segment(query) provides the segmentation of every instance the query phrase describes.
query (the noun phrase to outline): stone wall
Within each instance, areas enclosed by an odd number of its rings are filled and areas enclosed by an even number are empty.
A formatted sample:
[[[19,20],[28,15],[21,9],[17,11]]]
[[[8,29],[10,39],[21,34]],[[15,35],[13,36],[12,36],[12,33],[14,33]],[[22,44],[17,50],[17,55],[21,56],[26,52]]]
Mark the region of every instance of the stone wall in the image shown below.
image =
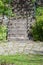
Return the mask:
[[[13,55],[19,53],[17,54],[21,53],[26,54],[32,53],[30,54],[42,54],[43,56],[43,42],[38,42],[30,41],[24,42],[18,41],[14,41],[12,42],[0,42],[0,55]]]

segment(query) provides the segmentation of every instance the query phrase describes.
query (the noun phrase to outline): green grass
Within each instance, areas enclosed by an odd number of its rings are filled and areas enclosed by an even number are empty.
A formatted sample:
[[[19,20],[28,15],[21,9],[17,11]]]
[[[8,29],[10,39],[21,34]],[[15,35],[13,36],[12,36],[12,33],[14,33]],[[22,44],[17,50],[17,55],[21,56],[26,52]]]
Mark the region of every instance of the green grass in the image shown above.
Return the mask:
[[[14,55],[4,56],[0,56],[0,62],[6,61],[4,62],[8,63],[13,63],[17,65],[43,65],[43,56],[39,55],[28,55],[20,54],[16,54],[18,55]]]

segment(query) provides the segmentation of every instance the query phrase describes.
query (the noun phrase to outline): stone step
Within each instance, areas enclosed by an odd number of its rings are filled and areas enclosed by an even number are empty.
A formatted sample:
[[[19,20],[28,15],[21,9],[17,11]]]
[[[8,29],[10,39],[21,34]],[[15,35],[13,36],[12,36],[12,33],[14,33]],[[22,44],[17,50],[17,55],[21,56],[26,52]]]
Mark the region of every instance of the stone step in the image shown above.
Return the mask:
[[[27,28],[27,23],[25,26],[14,26],[16,25],[12,26],[8,26],[8,30],[11,29],[9,30],[14,29],[12,30],[17,29],[24,30],[25,29],[26,31]],[[29,26],[31,23],[28,24]]]
[[[8,26],[8,28],[26,28],[27,27],[27,23],[25,26],[20,25],[16,26],[15,25],[13,26],[14,25],[10,26],[12,25]]]
[[[28,32],[24,31],[18,31],[20,32],[14,31],[15,32],[11,31],[7,33],[9,34],[26,34]],[[23,33],[23,32],[24,32],[25,33]]]
[[[11,26],[12,27],[26,27],[27,23],[26,25],[22,24],[18,25],[20,24],[12,25],[14,24],[10,25],[7,27]]]
[[[13,31],[13,32],[16,31],[18,32],[19,30],[20,32],[27,31],[27,29],[23,28],[25,29],[20,28],[22,29],[17,28],[19,29],[14,28],[16,29],[11,28],[7,30],[10,31],[8,32]],[[12,29],[13,30],[11,30],[11,29]]]
[[[27,30],[27,27],[23,28],[25,27],[8,27],[9,29],[7,30],[12,30],[10,29],[15,30]]]
[[[20,24],[25,24],[27,20],[18,20],[16,21],[11,20],[9,24],[17,24],[17,23],[19,24],[22,23]],[[13,21],[13,23],[11,22]]]
[[[23,22],[19,22],[15,23],[17,22],[8,24],[12,26],[13,24],[13,26],[16,25],[14,26],[19,25],[26,25],[26,22],[25,22],[21,21]]]
[[[25,26],[20,25],[19,27],[19,25],[17,26],[13,25],[15,26],[11,25],[13,26],[8,26],[8,28],[15,28],[19,29],[20,28],[26,28],[27,27],[27,23]]]
[[[17,36],[19,36],[24,35],[22,36],[26,36],[28,35],[23,33],[19,34],[14,34],[16,33],[13,34],[9,33],[11,34],[8,33],[9,36],[14,36],[12,37]]]
[[[27,30],[27,27],[23,28],[25,27],[8,27],[9,29],[7,30],[12,30],[10,29],[15,30]]]
[[[9,36],[8,35],[9,39],[11,37],[18,37],[16,38],[20,37],[24,37],[24,38],[28,35],[24,34],[15,34],[11,35],[13,34],[8,34]]]
[[[8,40],[15,40],[19,39],[20,40],[26,39],[28,38],[20,37],[8,37]]]
[[[10,21],[9,25],[12,25],[10,26],[15,25],[26,25],[27,20],[26,21],[24,20],[23,22],[23,20],[20,22],[12,22]],[[30,20],[27,22],[31,22],[30,21],[32,17],[27,19]]]
[[[23,20],[19,21],[21,20],[16,21],[11,20],[9,24],[16,24],[16,23],[21,24],[19,23],[24,24],[26,23],[26,20]],[[13,21],[13,23],[11,22]]]
[[[28,38],[24,39],[20,39],[18,38],[12,39],[8,38],[8,41],[15,41],[13,40],[20,42],[30,41],[29,40]]]
[[[27,20],[26,21],[24,20],[25,21],[22,20],[18,22],[9,22],[9,25],[16,24],[26,24]],[[31,19],[31,18],[30,17],[30,19]]]

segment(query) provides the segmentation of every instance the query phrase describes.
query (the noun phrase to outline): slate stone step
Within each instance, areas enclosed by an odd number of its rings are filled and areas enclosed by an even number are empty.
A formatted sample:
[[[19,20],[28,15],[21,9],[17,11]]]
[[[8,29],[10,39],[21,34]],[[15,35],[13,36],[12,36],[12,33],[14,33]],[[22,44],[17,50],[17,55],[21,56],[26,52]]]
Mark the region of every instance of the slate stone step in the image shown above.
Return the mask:
[[[28,0],[28,5],[30,5],[28,6],[29,8],[27,11],[28,12],[28,22],[27,22],[27,18],[26,18],[26,10],[23,9],[22,7],[22,12],[18,4],[18,8],[16,8],[17,6],[16,5],[17,3],[16,4],[14,2],[15,6],[13,8],[15,13],[17,14],[17,18],[14,19],[14,18],[10,19],[9,25],[8,25],[8,38],[9,40],[25,40],[29,38],[27,36],[28,34],[27,31],[30,28],[30,24],[32,24],[31,22],[32,22],[32,16],[34,11],[34,7],[33,4],[30,2],[30,0]],[[24,18],[22,16],[24,14],[25,15]],[[16,2],[19,1],[17,0]],[[29,14],[31,15],[29,16]],[[19,4],[19,3],[18,3]],[[20,9],[20,10],[19,9]],[[20,16],[19,16],[20,15]]]
[[[9,36],[7,37],[18,37],[16,38],[20,37],[24,37],[24,38],[28,35],[24,34],[8,34]]]
[[[20,24],[16,24],[15,26],[12,24],[13,25],[9,25],[8,27],[26,27],[26,25],[22,24],[18,25]]]
[[[22,33],[26,33],[27,30],[12,30],[8,32],[11,33],[15,33],[13,32]]]
[[[14,29],[25,30],[27,29],[27,26],[23,26],[23,27],[18,26],[16,27],[17,26],[12,27],[14,26],[10,26],[9,25],[8,30],[11,29],[9,30],[13,29],[14,31]]]
[[[27,31],[27,27],[25,28],[16,28],[18,29],[11,27],[13,28],[9,28],[8,30],[9,32],[12,31],[17,31],[15,30],[22,31]],[[11,29],[12,29],[12,30],[11,31]]]
[[[15,32],[17,33],[7,33],[10,35],[26,35],[28,33],[23,32],[25,33],[19,33]]]
[[[22,21],[18,20],[18,22],[16,19],[16,21],[11,20],[9,24],[16,24],[16,23],[21,24],[25,24],[26,22],[26,20],[20,20]],[[13,21],[13,23],[11,22]]]
[[[8,38],[9,41],[16,40],[20,41],[21,39],[21,41],[25,40],[25,41],[29,38],[22,38],[20,37],[16,38],[18,37],[13,38],[15,37],[10,38],[12,37]]]

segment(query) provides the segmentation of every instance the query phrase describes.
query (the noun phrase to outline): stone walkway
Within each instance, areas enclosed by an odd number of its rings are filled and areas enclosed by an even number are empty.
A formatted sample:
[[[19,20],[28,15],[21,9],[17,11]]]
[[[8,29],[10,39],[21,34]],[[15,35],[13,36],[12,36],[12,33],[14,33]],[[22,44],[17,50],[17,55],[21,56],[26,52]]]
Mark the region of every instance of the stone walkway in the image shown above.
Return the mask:
[[[16,41],[12,41],[14,42],[9,42],[1,43],[0,41],[0,55],[9,55],[7,54],[11,55],[10,54],[12,55],[17,53],[21,53],[30,54],[28,53],[37,54],[35,53],[39,54],[38,53],[43,55],[43,42],[36,42],[30,41],[26,42]]]

